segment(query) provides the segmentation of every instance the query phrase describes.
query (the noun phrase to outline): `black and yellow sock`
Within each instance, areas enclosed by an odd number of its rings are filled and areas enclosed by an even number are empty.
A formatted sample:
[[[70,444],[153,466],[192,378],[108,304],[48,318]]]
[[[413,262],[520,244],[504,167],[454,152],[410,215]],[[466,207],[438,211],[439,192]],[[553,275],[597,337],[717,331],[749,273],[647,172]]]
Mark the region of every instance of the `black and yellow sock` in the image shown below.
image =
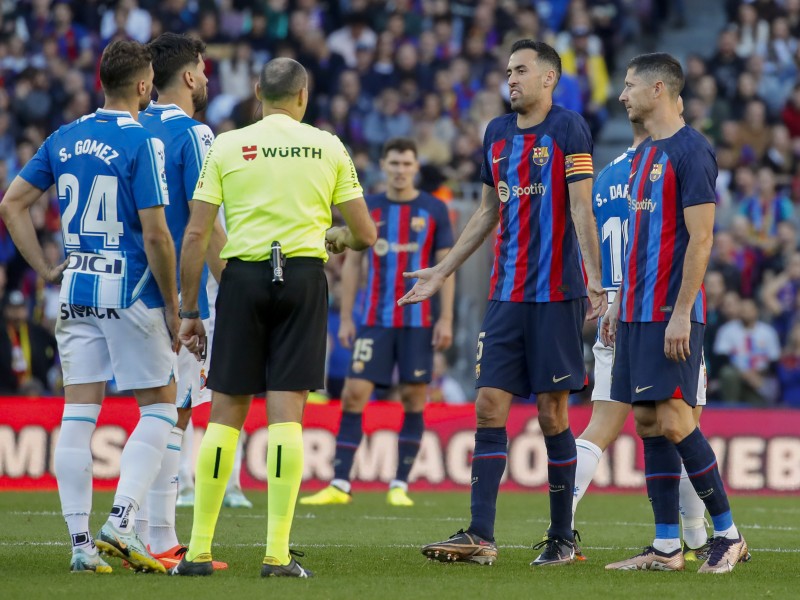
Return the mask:
[[[303,449],[302,426],[298,423],[289,422],[269,425],[267,464],[268,490],[268,525],[265,564],[286,564],[290,561],[289,550],[289,540],[296,502],[303,472],[304,453]]]
[[[203,438],[199,452],[196,471],[194,517],[191,539],[186,559],[191,561],[201,554],[210,554],[212,541],[228,480],[232,473],[240,431],[231,427],[215,423],[210,423]]]

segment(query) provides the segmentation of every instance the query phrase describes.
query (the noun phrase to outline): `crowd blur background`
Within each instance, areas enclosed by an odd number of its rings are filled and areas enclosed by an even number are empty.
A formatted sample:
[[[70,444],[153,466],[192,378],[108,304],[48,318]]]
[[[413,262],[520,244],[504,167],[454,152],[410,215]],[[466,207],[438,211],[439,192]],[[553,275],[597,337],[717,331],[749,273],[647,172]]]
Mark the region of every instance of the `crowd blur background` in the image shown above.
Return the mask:
[[[480,191],[481,138],[490,119],[509,111],[504,69],[511,44],[520,37],[546,40],[561,53],[564,73],[556,91],[555,102],[584,114],[600,150],[607,126],[624,119],[616,100],[628,58],[635,52],[657,49],[673,52],[683,61],[688,79],[684,93],[686,122],[707,135],[717,149],[719,167],[716,239],[706,285],[708,316],[705,351],[711,402],[751,406],[800,405],[800,261],[795,204],[800,200],[800,45],[800,0],[705,0],[726,14],[720,31],[692,21],[695,8],[686,0],[27,0],[0,0],[0,196],[49,133],[103,104],[98,72],[99,55],[110,41],[122,38],[146,42],[165,31],[194,34],[206,41],[210,104],[201,118],[218,133],[249,124],[261,116],[253,88],[261,65],[272,57],[291,56],[306,66],[311,77],[311,99],[305,121],[338,134],[350,149],[366,192],[384,189],[377,155],[389,137],[408,136],[417,140],[422,168],[418,185],[450,204],[456,226],[473,210]],[[53,332],[60,308],[57,287],[46,284],[22,260],[4,227],[0,223],[0,294],[3,304],[0,331],[0,394],[60,394],[60,372]],[[432,400],[467,401],[474,397],[468,378],[448,373],[454,361],[471,362],[474,339],[437,356]],[[331,291],[329,390],[334,397],[347,369],[348,353],[336,344],[340,258],[328,263]],[[55,263],[63,256],[57,198],[49,192],[31,210],[48,258]],[[705,52],[691,53],[669,42],[669,32],[694,28],[703,34]],[[595,168],[624,150],[624,142],[596,153]],[[460,315],[457,302],[456,328],[476,329],[475,312]],[[587,366],[591,368],[592,326],[586,326]]]

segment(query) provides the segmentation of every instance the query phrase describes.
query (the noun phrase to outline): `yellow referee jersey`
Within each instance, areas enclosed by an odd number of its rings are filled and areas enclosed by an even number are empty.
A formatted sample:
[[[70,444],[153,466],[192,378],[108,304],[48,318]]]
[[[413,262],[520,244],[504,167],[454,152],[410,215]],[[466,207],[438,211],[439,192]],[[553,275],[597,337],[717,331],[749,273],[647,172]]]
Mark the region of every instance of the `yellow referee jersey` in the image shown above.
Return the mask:
[[[216,138],[207,154],[193,195],[193,199],[223,206],[229,240],[221,252],[221,258],[238,258],[245,261],[261,261],[269,259],[272,241],[279,241],[286,256],[327,258],[324,242],[325,231],[332,225],[331,206],[363,196],[352,160],[338,137],[316,128],[296,121],[287,115],[273,114],[252,125],[222,134]]]

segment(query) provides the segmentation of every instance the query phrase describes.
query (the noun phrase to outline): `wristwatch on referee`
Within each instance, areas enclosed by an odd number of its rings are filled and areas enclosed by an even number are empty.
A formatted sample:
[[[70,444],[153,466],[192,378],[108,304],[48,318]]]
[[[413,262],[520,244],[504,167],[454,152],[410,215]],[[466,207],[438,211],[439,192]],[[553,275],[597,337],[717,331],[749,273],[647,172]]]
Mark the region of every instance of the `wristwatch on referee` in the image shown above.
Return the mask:
[[[201,316],[199,310],[191,311],[187,311],[179,310],[179,318],[184,319],[197,319]]]

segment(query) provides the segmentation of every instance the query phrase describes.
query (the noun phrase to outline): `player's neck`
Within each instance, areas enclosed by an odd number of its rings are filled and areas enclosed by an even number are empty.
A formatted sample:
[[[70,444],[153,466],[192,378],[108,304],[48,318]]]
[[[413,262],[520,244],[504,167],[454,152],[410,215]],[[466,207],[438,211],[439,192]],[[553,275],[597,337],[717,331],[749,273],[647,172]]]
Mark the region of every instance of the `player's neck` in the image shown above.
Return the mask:
[[[675,112],[658,112],[654,111],[644,122],[644,126],[651,138],[656,141],[668,138],[673,136],[685,126],[683,119]]]
[[[538,125],[543,122],[549,113],[552,107],[552,100],[547,100],[546,102],[538,103],[527,112],[523,114],[518,112],[516,117],[517,127],[521,129],[527,129]]]
[[[387,187],[386,195],[389,200],[397,202],[408,202],[414,200],[419,195],[419,191],[414,186],[402,189]]]
[[[107,97],[103,106],[103,110],[124,112],[129,113],[133,119],[138,121],[139,104],[139,100],[138,98],[130,100],[122,98]]]
[[[177,106],[186,113],[191,118],[194,114],[194,104],[191,97],[191,94],[186,95],[178,92],[167,91],[159,94],[156,104],[162,106],[169,105],[173,105]]]

